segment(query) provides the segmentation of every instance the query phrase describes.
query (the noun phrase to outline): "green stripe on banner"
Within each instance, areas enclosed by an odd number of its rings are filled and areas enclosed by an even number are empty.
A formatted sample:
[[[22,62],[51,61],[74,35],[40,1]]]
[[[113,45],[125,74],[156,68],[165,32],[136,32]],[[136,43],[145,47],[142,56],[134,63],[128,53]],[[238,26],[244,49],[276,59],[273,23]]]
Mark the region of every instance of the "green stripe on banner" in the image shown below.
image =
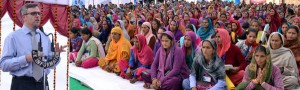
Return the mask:
[[[94,90],[82,84],[81,83],[80,81],[75,79],[71,77],[70,78],[70,90]]]

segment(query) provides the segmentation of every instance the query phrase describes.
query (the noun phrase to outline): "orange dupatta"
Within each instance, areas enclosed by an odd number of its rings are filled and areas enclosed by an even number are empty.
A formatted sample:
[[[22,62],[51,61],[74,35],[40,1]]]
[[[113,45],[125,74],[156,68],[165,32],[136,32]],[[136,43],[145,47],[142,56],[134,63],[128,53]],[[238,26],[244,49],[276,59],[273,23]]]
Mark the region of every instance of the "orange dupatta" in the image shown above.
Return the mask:
[[[130,51],[131,45],[129,41],[125,38],[121,29],[122,28],[116,27],[112,29],[111,33],[119,33],[120,35],[120,40],[117,42],[116,43],[114,39],[113,38],[109,46],[107,56],[106,54],[105,60],[108,61],[116,59],[118,61],[122,59],[129,60],[130,55]]]

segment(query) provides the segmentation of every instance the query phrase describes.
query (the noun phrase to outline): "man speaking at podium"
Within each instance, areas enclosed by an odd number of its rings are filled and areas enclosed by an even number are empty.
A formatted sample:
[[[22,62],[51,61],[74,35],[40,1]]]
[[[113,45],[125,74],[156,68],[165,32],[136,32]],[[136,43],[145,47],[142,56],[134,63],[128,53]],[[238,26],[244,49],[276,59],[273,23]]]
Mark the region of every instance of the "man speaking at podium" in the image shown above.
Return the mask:
[[[47,58],[53,57],[52,52],[53,54],[54,50],[51,51],[51,42],[48,36],[47,36],[41,31],[36,28],[39,27],[41,19],[41,12],[37,4],[33,3],[26,3],[20,10],[20,14],[22,18],[23,24],[23,26],[19,29],[14,32],[10,33],[6,38],[4,44],[2,55],[0,62],[0,69],[4,71],[5,72],[9,72],[13,76],[11,86],[11,90],[42,90],[44,89],[43,82],[43,67],[42,67],[38,65],[34,62],[33,56],[44,57],[49,57]],[[65,46],[60,46],[57,42],[55,45],[55,53],[65,52],[64,51]],[[48,67],[45,71],[46,71],[46,75],[49,74],[50,70]],[[32,51],[37,51],[39,48],[39,52],[37,56],[37,54],[31,54],[33,53],[37,53]],[[46,86],[48,86],[47,82],[47,78],[45,81],[46,82]],[[58,62],[61,61],[59,57]],[[42,45],[38,45],[39,42]],[[49,68],[54,68],[55,64],[54,66]]]

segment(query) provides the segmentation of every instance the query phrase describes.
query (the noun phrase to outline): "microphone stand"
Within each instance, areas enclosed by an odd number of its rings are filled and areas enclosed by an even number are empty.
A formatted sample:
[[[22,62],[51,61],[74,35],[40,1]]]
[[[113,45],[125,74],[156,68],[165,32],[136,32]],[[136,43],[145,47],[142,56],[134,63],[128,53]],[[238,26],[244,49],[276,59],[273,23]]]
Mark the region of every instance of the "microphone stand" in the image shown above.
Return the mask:
[[[33,61],[38,65],[42,67],[43,67],[43,90],[48,90],[48,88],[49,90],[48,85],[46,85],[46,78],[47,80],[46,75],[47,77],[46,69],[53,66],[58,63],[58,62],[60,58],[60,53],[56,53],[55,51],[53,39],[53,34],[51,33],[47,35],[43,32],[44,35],[47,36],[51,35],[52,37],[51,46],[52,58],[50,58],[47,56],[38,56],[38,53],[31,53],[34,55],[32,55],[34,60]],[[42,41],[41,42],[42,37],[41,39],[41,35],[42,34],[38,33],[40,37],[40,39],[38,43],[38,50],[39,52],[43,52]]]

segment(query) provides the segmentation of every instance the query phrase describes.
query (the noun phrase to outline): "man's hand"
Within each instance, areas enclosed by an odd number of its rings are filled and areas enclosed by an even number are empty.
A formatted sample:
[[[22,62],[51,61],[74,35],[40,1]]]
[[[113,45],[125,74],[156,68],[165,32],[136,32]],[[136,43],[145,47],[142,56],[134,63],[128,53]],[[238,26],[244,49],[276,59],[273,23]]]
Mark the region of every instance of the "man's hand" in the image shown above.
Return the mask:
[[[26,58],[27,63],[28,62],[32,62],[33,60],[32,55],[30,54],[25,56]]]
[[[65,52],[67,50],[63,50],[67,47],[67,45],[61,46],[59,46],[59,43],[56,43],[55,46],[55,52]]]
[[[33,61],[32,54],[29,54],[25,56],[27,62],[32,62]],[[43,53],[42,52],[38,52],[38,57],[42,57],[43,55]]]

